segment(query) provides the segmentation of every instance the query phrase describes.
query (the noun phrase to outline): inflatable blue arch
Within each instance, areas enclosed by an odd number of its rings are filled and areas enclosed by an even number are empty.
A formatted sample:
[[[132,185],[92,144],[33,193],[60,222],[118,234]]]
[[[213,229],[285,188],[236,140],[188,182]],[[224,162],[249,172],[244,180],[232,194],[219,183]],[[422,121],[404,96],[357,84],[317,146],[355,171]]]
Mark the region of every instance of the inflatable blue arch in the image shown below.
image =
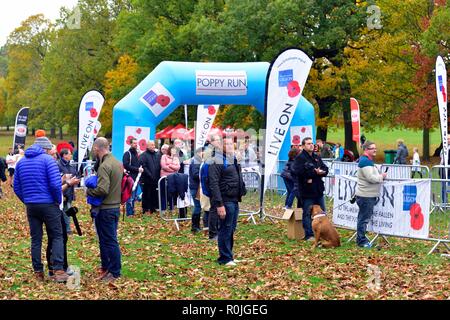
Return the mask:
[[[145,79],[126,96],[115,105],[113,112],[113,138],[112,154],[121,161],[125,146],[127,128],[143,127],[150,131],[150,139],[155,139],[157,125],[180,105],[206,105],[210,104],[231,105],[251,105],[264,114],[266,91],[266,82],[267,74],[270,64],[266,62],[242,63],[208,63],[174,62],[166,61],[159,64]],[[292,121],[291,126],[311,128],[312,137],[315,138],[315,122],[314,107],[306,99],[301,97]],[[280,160],[287,160],[287,155],[291,145],[291,133],[288,134],[280,152]]]

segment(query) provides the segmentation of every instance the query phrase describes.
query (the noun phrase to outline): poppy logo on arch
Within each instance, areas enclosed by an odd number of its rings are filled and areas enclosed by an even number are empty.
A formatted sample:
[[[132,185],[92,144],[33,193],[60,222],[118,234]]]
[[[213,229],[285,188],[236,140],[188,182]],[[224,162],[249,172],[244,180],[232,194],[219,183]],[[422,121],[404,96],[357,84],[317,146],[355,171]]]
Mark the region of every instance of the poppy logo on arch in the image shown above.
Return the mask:
[[[172,104],[175,100],[172,94],[158,81],[154,86],[141,97],[140,101],[150,109],[155,116],[158,116]]]

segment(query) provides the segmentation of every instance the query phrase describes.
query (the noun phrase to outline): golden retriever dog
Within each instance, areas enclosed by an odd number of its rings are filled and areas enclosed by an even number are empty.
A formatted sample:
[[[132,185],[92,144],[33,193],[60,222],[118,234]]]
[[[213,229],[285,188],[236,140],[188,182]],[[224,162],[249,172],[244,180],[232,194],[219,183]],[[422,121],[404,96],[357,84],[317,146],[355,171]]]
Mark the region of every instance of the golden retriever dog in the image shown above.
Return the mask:
[[[319,205],[311,205],[310,210],[312,221],[312,228],[315,236],[314,249],[318,246],[320,242],[323,247],[328,248],[334,248],[340,246],[340,239],[339,235],[337,231]]]

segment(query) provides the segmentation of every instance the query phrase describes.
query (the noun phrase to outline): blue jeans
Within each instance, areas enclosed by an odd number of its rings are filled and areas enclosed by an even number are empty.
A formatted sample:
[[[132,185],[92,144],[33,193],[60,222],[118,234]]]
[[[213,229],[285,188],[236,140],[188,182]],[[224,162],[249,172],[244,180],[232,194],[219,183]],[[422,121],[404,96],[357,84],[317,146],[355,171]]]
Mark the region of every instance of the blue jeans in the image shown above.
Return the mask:
[[[192,229],[199,229],[200,231],[200,225],[201,209],[201,205],[200,201],[196,199],[197,191],[198,190],[190,190],[190,193],[194,203],[194,208],[192,214]]]
[[[284,178],[283,179],[286,186],[287,191],[285,203],[285,206],[289,208],[292,208],[294,199],[295,199],[294,186],[294,182],[288,179]]]
[[[134,211],[135,203],[137,200],[138,199],[137,194],[138,188],[135,188],[137,189],[133,192],[132,193],[130,197],[126,203],[126,214],[127,216],[131,216],[134,215]]]
[[[63,233],[61,219],[62,212],[56,204],[28,204],[26,206],[31,238],[31,247],[32,265],[35,272],[43,272],[44,270],[41,257],[43,229],[42,230],[43,224],[46,226],[46,230],[51,243],[51,259],[53,270],[63,270],[64,256],[64,252]]]
[[[217,212],[217,208],[212,205],[211,204],[210,210],[208,216],[208,235],[209,239],[212,239],[218,236],[218,230],[219,220]]]
[[[358,246],[362,246],[370,241],[365,236],[367,225],[371,218],[373,214],[373,210],[377,199],[376,197],[362,197],[356,196],[356,202],[359,208],[359,211],[357,219],[357,237],[356,241]]]
[[[325,203],[324,196],[320,196],[322,197],[314,198],[303,198],[303,213],[302,217],[303,221],[302,220],[304,230],[305,232],[305,239],[307,239],[311,237],[315,237],[312,229],[312,222],[311,215],[309,211],[309,207],[313,205],[320,205],[321,209],[324,211],[326,211],[325,207]]]
[[[95,219],[95,223],[99,240],[100,247],[101,267],[106,270],[107,270],[115,277],[119,277],[121,273],[121,253],[117,237],[117,230],[120,213],[120,208],[116,208],[112,209],[108,209],[100,210]]]
[[[63,217],[65,225],[66,231],[68,233],[72,232],[71,231],[71,226],[70,217],[65,214],[65,213],[68,209],[72,207],[72,202],[64,202],[63,205]]]
[[[236,229],[239,211],[239,207],[238,202],[225,202],[224,205],[226,212],[225,220],[219,218],[218,239],[219,256],[218,260],[219,264],[225,264],[233,260],[233,245],[234,243],[233,236]]]

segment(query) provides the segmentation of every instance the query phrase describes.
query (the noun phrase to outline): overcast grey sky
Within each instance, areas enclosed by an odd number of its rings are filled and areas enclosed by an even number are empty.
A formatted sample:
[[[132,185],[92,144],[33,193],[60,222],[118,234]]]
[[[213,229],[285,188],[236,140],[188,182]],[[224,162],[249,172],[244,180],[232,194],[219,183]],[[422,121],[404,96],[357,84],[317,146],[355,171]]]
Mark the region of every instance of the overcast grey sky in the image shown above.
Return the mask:
[[[21,22],[30,16],[40,13],[44,13],[45,17],[54,21],[59,17],[59,11],[60,7],[64,6],[72,9],[77,4],[78,0],[0,0],[0,46],[4,45],[8,36],[13,30],[19,26]]]

